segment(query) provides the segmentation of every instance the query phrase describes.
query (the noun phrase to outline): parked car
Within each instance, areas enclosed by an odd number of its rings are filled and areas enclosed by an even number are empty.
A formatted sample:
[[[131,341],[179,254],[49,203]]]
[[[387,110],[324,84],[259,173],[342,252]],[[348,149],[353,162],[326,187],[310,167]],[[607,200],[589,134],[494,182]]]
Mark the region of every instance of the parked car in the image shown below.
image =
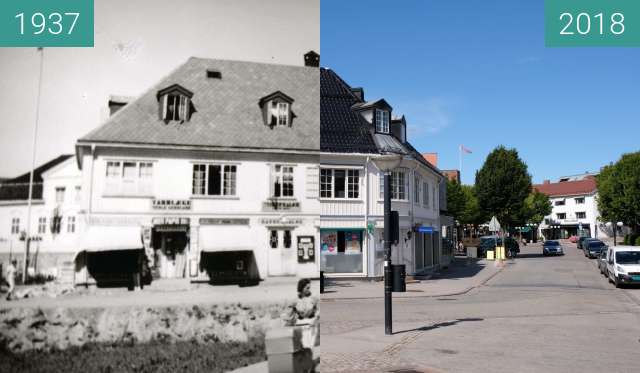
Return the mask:
[[[601,274],[602,274],[606,277],[608,276],[607,269],[607,257],[608,251],[603,249],[597,259],[598,268],[599,268]]]
[[[615,246],[617,247],[608,248],[606,260],[607,262],[607,272],[609,280],[614,283],[617,288],[624,284],[640,284],[640,247],[626,246]]]
[[[544,256],[551,255],[564,255],[564,250],[562,246],[559,242],[560,241],[552,240],[548,240],[543,243],[543,254]]]
[[[585,256],[591,259],[591,258],[595,258],[599,255],[602,250],[606,250],[607,247],[605,243],[599,240],[595,239],[591,240],[590,240],[583,243],[584,251]]]
[[[480,244],[478,247],[478,257],[486,257],[486,252],[490,250],[495,250],[496,242],[498,246],[502,246],[502,237],[493,236],[484,236],[480,237]],[[506,251],[510,250],[516,253],[520,252],[518,241],[511,237],[506,237],[505,240],[506,247]]]
[[[583,248],[583,244],[585,240],[592,239],[591,237],[583,236],[581,237],[579,237],[577,243],[577,248],[582,250]]]

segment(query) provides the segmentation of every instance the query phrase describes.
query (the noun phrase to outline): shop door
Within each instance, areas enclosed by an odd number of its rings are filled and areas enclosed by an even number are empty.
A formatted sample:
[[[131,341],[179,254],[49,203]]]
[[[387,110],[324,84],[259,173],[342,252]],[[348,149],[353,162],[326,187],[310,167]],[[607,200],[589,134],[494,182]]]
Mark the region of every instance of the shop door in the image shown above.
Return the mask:
[[[186,232],[158,232],[158,244],[156,247],[156,253],[155,263],[157,272],[161,278],[180,278],[185,277],[186,269],[187,241]]]
[[[296,256],[297,252],[293,246],[293,239],[291,230],[279,230],[273,229],[269,231],[269,253],[268,272],[269,276],[282,276],[295,275]]]

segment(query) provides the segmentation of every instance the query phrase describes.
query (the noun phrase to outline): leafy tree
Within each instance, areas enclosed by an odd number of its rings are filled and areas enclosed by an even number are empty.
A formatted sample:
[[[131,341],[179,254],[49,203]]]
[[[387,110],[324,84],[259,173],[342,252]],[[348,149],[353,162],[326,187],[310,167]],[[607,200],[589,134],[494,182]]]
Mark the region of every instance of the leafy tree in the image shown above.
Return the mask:
[[[460,184],[456,181],[447,180],[447,212],[456,219],[459,220],[460,216],[465,208],[465,196],[463,192]]]
[[[525,199],[531,191],[531,177],[528,172],[527,165],[520,159],[516,149],[507,149],[503,146],[499,146],[489,154],[481,169],[476,172],[475,185],[475,190],[481,210],[490,215],[495,215],[503,227],[512,227],[518,220],[523,208]]]
[[[601,172],[597,177],[598,196],[597,201],[599,210],[603,221],[610,221],[614,222],[621,221],[632,228],[634,232],[638,232],[640,223],[640,152],[631,153],[625,154],[614,164],[604,167]]]
[[[469,224],[477,226],[487,221],[488,217],[480,211],[479,203],[476,195],[473,186],[463,185],[461,187],[465,202],[464,208],[459,218],[460,224]]]
[[[544,218],[546,216],[550,214],[552,210],[552,205],[547,195],[536,190],[535,190],[526,197],[518,224],[524,225],[529,222],[539,224]]]

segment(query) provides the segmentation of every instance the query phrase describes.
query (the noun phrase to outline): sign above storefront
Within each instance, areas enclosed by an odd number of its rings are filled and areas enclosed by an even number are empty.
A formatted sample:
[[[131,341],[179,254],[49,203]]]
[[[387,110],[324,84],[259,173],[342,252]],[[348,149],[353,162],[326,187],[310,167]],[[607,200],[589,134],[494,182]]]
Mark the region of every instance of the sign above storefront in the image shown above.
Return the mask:
[[[286,199],[272,198],[263,202],[262,211],[266,212],[279,211],[285,211],[296,212],[300,211],[300,202],[296,200]]]
[[[163,199],[152,199],[152,208],[160,210],[191,210],[191,200],[185,200]]]
[[[297,218],[291,218],[283,217],[281,218],[264,218],[260,220],[261,224],[268,226],[293,226],[302,225],[303,223],[303,219]]]
[[[433,227],[429,226],[416,226],[415,229],[416,232],[421,233],[433,233],[434,229]]]
[[[156,217],[152,218],[152,224],[155,225],[189,225],[190,223],[190,218],[180,217]]]
[[[199,221],[200,225],[249,225],[249,219],[243,218],[200,218]]]

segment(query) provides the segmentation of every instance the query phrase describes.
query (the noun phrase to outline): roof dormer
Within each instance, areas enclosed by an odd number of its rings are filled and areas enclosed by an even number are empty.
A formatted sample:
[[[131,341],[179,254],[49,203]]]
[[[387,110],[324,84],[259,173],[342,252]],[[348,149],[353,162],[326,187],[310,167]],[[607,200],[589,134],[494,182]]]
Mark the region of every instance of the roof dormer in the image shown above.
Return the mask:
[[[191,115],[195,112],[191,99],[193,97],[193,93],[187,89],[177,84],[174,84],[157,92],[157,97],[159,104],[159,113],[160,119],[168,123],[171,121],[184,122],[189,120]]]
[[[375,133],[390,134],[390,125],[392,108],[383,98],[376,101],[362,102],[354,104],[351,108],[362,115],[365,120],[375,126]]]
[[[291,126],[293,119],[295,116],[291,108],[294,101],[292,98],[280,91],[277,91],[264,97],[258,102],[263,112],[263,118],[265,125],[272,127],[279,126]]]

